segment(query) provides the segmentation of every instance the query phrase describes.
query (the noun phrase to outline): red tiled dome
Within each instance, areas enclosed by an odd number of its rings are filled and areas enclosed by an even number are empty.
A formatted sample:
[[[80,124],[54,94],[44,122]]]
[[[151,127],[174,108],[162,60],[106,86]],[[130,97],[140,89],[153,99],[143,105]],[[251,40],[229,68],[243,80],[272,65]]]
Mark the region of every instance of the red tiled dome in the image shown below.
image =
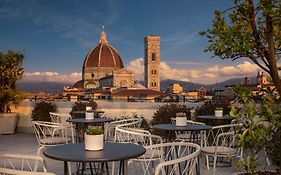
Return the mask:
[[[106,39],[106,35],[104,31],[101,33],[101,37],[99,42],[97,46],[95,47],[88,53],[84,62],[84,68],[89,67],[112,67],[123,68],[124,66],[121,58],[117,51],[108,43]]]

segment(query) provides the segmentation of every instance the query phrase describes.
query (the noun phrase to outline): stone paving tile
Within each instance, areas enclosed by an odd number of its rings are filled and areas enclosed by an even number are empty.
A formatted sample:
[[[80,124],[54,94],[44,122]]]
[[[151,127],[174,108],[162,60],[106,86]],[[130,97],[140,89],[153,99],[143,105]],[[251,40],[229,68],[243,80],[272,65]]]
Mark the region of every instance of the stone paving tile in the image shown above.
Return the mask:
[[[19,133],[11,135],[0,135],[0,153],[8,153],[25,154],[36,155],[37,149],[37,142],[35,136],[31,134]],[[53,160],[47,158],[42,155],[46,161],[48,168],[49,171],[54,173],[58,175],[63,175],[63,163],[60,161]],[[217,175],[229,175],[235,172],[240,171],[234,166],[230,167],[220,168],[217,168]],[[142,175],[143,173],[141,169],[141,165],[137,166],[133,164],[129,164],[129,174],[136,175]],[[201,175],[211,175],[212,173],[212,169],[208,170],[204,163],[202,156],[200,158],[201,161],[200,166]],[[71,162],[72,170],[76,170],[76,164]],[[118,164],[114,166],[119,168]],[[109,164],[110,168],[111,170],[111,164]],[[117,174],[116,170],[114,174]]]

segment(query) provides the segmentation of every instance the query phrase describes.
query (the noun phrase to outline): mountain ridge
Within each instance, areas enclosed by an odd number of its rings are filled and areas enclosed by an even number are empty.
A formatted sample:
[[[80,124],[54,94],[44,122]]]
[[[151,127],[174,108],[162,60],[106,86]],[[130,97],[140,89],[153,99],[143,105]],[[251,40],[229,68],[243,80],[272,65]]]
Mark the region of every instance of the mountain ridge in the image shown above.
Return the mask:
[[[169,79],[161,81],[161,91],[163,91],[169,88],[169,85],[173,83],[177,83],[181,85],[185,91],[188,91],[197,89],[201,87],[205,87],[207,89],[223,89],[225,86],[230,85],[241,83],[243,83],[244,79],[245,78],[231,78],[233,79],[229,79],[222,82],[211,84],[202,84],[198,83],[181,81],[177,80],[173,80]],[[33,93],[42,91],[48,93],[63,93],[63,89],[65,85],[66,86],[72,87],[74,85],[70,83],[56,82],[45,82],[35,81],[33,82],[18,82],[18,84],[21,90],[27,92],[31,92]],[[248,83],[252,84],[256,84],[256,77],[249,77],[250,82]]]

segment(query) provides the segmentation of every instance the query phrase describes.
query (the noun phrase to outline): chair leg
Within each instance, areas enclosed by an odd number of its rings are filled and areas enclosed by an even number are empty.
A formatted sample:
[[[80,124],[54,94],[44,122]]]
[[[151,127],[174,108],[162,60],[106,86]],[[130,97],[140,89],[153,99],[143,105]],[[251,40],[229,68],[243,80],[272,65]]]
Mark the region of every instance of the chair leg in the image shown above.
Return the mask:
[[[71,175],[72,174],[71,169],[71,163],[69,162],[67,162],[68,170],[68,174]]]
[[[217,156],[214,156],[213,165],[213,175],[217,174],[216,173],[216,166]]]
[[[39,146],[37,150],[37,156],[40,156],[41,150],[46,146]],[[34,166],[34,171],[36,172],[38,168],[38,163],[39,163],[37,159]]]
[[[206,162],[207,168],[209,171],[209,157],[206,153]]]

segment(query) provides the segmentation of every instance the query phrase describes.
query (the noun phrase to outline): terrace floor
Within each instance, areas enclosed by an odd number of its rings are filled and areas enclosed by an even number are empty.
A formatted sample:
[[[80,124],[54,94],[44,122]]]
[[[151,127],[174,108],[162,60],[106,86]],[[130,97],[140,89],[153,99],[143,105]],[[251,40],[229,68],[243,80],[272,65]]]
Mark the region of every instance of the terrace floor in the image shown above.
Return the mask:
[[[31,134],[21,133],[16,133],[18,134],[8,135],[0,135],[0,153],[8,153],[25,154],[36,155],[37,147],[37,142],[35,136]],[[48,171],[52,172],[58,175],[62,175],[63,173],[63,162],[50,159],[44,157],[45,161],[46,160]],[[234,165],[230,166],[232,167],[218,167],[217,170],[217,174],[220,175],[228,175],[237,172],[239,172],[239,169]],[[204,161],[203,157],[201,155],[200,162],[201,160],[200,167],[201,175],[211,175],[212,173],[212,169],[208,170],[203,161]],[[129,170],[129,174],[133,174],[135,175],[139,174],[143,174],[141,168],[142,167],[135,167],[133,163],[128,166]],[[72,163],[73,170],[75,170],[75,166],[76,167],[74,163]],[[233,165],[234,163],[235,165],[235,159],[234,161]]]

